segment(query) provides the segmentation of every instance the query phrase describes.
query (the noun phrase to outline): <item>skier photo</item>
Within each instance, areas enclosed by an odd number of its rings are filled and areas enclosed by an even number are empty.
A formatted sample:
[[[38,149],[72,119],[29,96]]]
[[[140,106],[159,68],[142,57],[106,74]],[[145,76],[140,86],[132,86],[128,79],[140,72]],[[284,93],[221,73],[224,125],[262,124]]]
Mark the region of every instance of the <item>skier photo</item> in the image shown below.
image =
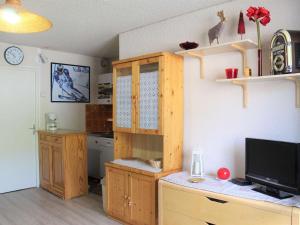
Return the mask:
[[[89,89],[90,73],[90,68],[88,67],[79,66],[62,64],[52,63],[51,68],[52,68],[51,85],[52,92],[51,94],[52,102],[89,102],[90,88]]]

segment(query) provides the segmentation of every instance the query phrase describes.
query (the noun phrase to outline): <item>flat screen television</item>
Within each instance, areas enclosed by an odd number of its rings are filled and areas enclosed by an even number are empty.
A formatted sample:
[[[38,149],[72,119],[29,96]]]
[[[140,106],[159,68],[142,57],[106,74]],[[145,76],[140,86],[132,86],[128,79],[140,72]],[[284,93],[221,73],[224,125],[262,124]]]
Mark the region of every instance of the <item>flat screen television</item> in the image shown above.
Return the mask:
[[[300,143],[293,143],[278,141],[265,140],[249,138],[246,138],[246,179],[258,184],[264,185],[254,189],[254,190],[282,199],[292,196],[287,193],[300,194]]]

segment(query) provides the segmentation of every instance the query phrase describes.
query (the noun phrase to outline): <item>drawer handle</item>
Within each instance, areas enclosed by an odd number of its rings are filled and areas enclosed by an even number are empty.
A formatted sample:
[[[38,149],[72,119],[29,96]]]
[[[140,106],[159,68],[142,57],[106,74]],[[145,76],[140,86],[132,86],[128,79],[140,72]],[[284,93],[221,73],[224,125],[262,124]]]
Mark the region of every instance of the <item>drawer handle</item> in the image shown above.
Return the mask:
[[[209,197],[205,197],[211,201],[223,204],[227,203],[227,201],[222,200]]]
[[[215,224],[207,222],[205,223],[208,225],[215,225]]]

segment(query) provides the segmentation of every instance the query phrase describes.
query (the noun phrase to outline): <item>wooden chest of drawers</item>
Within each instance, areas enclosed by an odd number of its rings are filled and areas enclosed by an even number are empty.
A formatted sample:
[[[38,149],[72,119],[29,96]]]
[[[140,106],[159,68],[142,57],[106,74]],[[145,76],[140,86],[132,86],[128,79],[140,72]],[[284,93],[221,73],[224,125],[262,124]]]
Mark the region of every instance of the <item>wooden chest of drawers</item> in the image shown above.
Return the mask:
[[[240,225],[299,225],[299,209],[260,201],[249,200],[200,190],[195,190],[177,185],[164,181],[160,181],[159,186],[159,224],[162,225]]]
[[[87,138],[85,132],[76,132],[60,130],[56,132],[39,131],[39,154],[40,176],[40,183],[41,187],[64,199],[68,199],[86,194],[88,192],[87,165]]]

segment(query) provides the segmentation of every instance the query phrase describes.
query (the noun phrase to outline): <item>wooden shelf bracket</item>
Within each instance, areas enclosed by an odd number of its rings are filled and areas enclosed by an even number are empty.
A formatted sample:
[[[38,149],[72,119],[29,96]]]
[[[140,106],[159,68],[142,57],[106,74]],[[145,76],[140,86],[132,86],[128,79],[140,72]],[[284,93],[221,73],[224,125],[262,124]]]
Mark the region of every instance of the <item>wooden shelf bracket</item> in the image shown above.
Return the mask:
[[[300,78],[296,77],[287,77],[286,79],[294,82],[295,84],[295,91],[296,103],[296,107],[299,108],[300,108]]]
[[[199,59],[200,65],[200,79],[205,79],[204,70],[204,64],[203,59],[204,61],[204,56],[201,54],[200,54],[193,52],[187,52],[187,55],[194,57]]]
[[[248,107],[248,85],[246,81],[232,81],[232,84],[236,85],[241,87],[243,92],[243,107],[246,108]]]
[[[243,70],[242,72],[243,74],[246,68],[247,66],[248,68],[248,62],[247,53],[247,49],[235,44],[232,44],[231,47],[237,50],[241,53],[243,62],[242,69],[243,67]]]

